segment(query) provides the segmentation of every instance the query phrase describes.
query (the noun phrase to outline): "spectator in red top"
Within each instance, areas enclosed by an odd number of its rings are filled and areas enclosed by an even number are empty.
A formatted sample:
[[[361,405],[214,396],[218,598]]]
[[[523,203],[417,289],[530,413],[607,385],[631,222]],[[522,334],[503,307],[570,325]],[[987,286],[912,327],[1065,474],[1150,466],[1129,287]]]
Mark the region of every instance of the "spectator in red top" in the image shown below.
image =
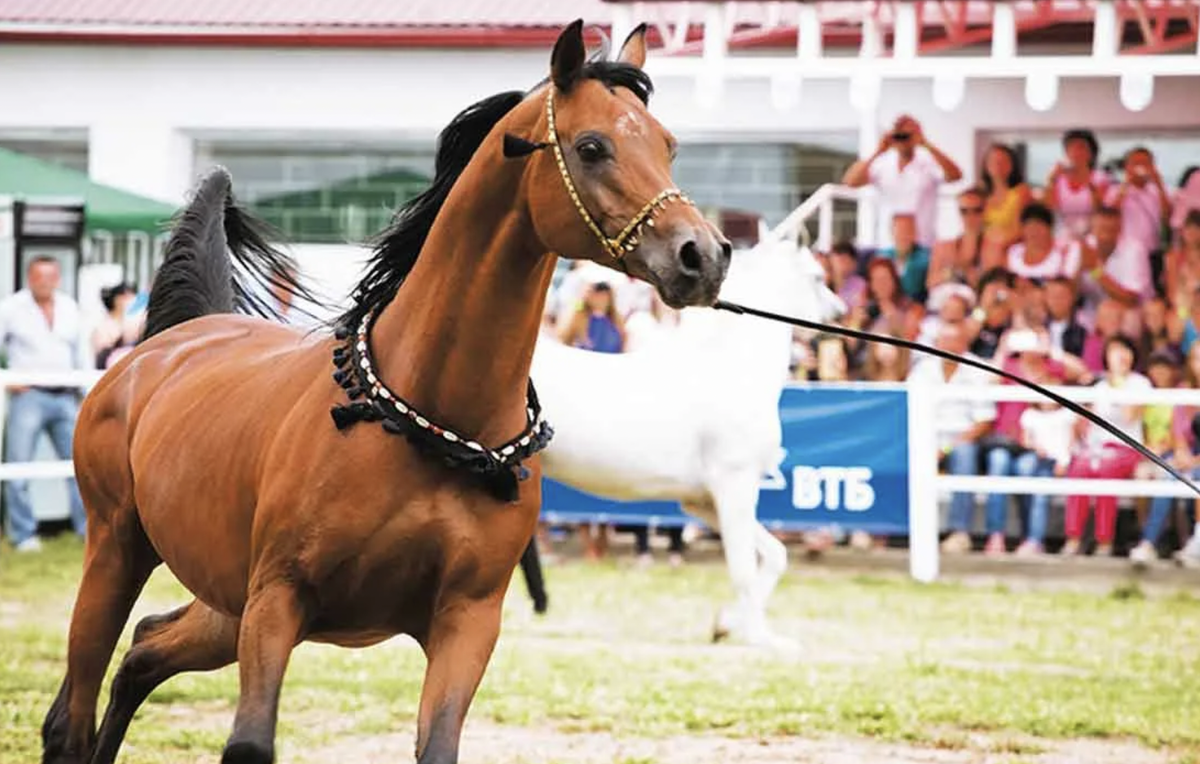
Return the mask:
[[[1068,356],[1052,357],[1047,332],[1030,329],[1014,329],[1006,333],[994,360],[1006,371],[1030,381],[1045,385],[1091,383],[1093,376],[1078,359]],[[1021,417],[1030,404],[1018,401],[997,401],[994,428],[984,439],[986,474],[990,476],[1010,476],[1016,474],[1017,459],[1026,451],[1021,442]],[[1004,530],[1006,525],[1009,495],[1001,493],[991,493],[987,499],[987,528],[988,538],[984,551],[988,554],[1002,554],[1006,551]],[[1019,505],[1023,515],[1028,513],[1029,496],[1021,496]],[[1014,384],[1006,379],[1001,379],[1001,385]]]

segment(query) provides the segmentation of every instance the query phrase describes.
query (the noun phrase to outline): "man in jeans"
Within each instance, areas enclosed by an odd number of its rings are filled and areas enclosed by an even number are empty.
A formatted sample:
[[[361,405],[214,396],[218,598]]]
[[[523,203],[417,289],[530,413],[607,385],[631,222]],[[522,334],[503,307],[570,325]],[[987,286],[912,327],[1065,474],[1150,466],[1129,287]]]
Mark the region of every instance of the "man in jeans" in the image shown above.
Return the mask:
[[[0,302],[0,347],[4,348],[8,369],[35,372],[63,372],[87,367],[81,360],[87,348],[82,336],[79,309],[74,300],[58,290],[61,274],[57,259],[39,256],[30,262],[27,272],[27,287]],[[70,459],[79,398],[77,389],[68,387],[10,387],[5,437],[5,462],[27,462],[32,460],[39,436],[46,431],[61,459]],[[18,552],[35,552],[41,548],[30,498],[28,480],[8,480],[4,484],[7,512],[7,534]],[[85,514],[75,481],[68,479],[71,519],[76,533],[82,536],[85,531]]]
[[[981,439],[992,429],[996,416],[995,402],[969,401],[947,394],[938,396],[936,425],[939,463],[944,463],[952,475],[979,475]],[[951,385],[984,385],[992,383],[990,374],[976,368],[934,357],[925,357],[915,364],[906,382],[910,386],[928,389]],[[971,546],[969,534],[975,499],[973,493],[955,492],[952,496],[948,523],[951,533],[943,543],[943,550],[949,552],[966,552]],[[969,340],[965,323],[946,323],[940,328],[935,347],[949,352],[974,357],[967,353]]]

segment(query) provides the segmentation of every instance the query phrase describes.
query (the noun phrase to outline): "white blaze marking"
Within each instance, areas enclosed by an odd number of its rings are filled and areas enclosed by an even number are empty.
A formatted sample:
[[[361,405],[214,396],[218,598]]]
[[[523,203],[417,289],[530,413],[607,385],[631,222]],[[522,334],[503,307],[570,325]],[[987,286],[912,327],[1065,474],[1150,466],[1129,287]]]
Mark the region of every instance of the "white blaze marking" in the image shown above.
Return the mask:
[[[639,116],[632,111],[628,111],[620,116],[616,122],[616,130],[618,134],[631,138],[641,137],[645,131],[643,122]]]

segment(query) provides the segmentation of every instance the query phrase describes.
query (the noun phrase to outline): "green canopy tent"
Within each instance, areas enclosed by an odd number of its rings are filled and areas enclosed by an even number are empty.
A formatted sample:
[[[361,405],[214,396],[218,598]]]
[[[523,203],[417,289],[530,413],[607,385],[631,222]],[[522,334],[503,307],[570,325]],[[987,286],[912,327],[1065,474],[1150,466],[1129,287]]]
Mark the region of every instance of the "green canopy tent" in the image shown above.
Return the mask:
[[[120,235],[133,231],[141,231],[153,236],[163,231],[166,223],[176,211],[171,205],[94,182],[85,174],[23,154],[0,148],[0,194],[29,199],[40,197],[71,197],[82,199],[85,204],[85,232],[106,231],[114,235]]]

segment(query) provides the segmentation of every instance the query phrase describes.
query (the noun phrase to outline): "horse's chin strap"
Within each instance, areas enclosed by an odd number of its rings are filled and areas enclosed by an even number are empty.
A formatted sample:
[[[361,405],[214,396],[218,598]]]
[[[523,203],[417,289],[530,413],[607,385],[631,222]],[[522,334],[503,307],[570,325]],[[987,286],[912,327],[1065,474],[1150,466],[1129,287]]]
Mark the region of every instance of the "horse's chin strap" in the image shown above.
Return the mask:
[[[725,301],[719,300],[711,307],[737,314],[751,315],[804,328],[828,332],[866,341],[885,343],[932,355],[989,372],[1034,390],[1107,431],[1185,484],[1200,497],[1200,488],[1157,454],[1096,414],[1040,385],[984,362],[908,340],[856,330],[839,326],[781,315]]]
[[[557,132],[553,99],[554,87],[549,85],[546,96],[547,142],[533,142],[511,134],[505,134],[503,148],[504,156],[510,158],[523,157],[545,148],[553,148],[557,166],[569,196],[583,221],[599,242],[605,252],[615,260],[621,261],[626,254],[634,251],[639,244],[646,227],[655,228],[654,218],[672,202],[695,206],[693,201],[677,188],[664,189],[642,207],[615,237],[607,236],[585,206],[572,180]]]

